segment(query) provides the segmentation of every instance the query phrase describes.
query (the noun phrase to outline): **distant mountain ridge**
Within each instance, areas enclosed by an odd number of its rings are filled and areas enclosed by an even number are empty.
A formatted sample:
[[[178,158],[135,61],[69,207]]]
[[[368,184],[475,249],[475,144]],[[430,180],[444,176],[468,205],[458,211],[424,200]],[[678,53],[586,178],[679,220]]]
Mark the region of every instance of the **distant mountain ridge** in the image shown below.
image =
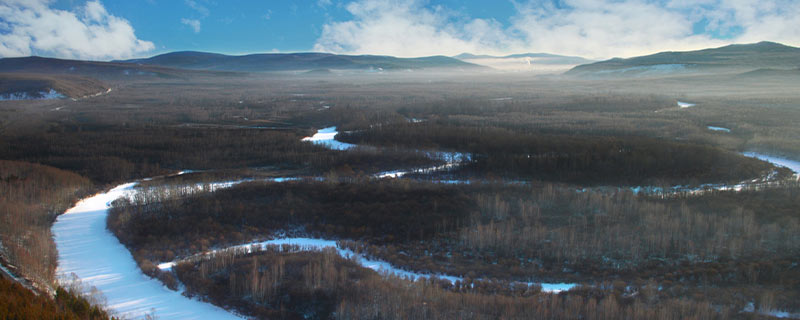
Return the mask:
[[[512,59],[531,58],[533,62],[541,64],[553,64],[576,65],[594,62],[594,60],[590,60],[582,57],[561,55],[546,53],[522,53],[503,56],[481,55],[477,55],[469,53],[463,53],[452,57],[464,61],[484,59]]]
[[[203,52],[189,51],[182,51],[158,55],[150,58],[126,60],[116,62],[199,70],[229,71],[244,72],[293,71],[304,71],[324,69],[337,70],[364,70],[375,69],[391,70],[414,69],[482,69],[487,67],[461,61],[457,59],[444,56],[436,56],[413,58],[401,58],[389,56],[369,55],[341,55],[326,53],[273,53],[253,54],[237,56]]]
[[[134,77],[183,77],[201,73],[210,74],[209,72],[177,69],[158,66],[149,66],[126,63],[93,61],[73,60],[32,56],[24,57],[4,58],[0,59],[0,72],[11,73],[61,74],[69,75],[84,76],[100,79],[128,79]],[[219,71],[214,74],[221,74]]]
[[[662,52],[650,55],[624,59],[616,58],[604,61],[576,66],[565,74],[580,76],[623,76],[660,75],[724,71],[743,72],[761,69],[791,70],[800,67],[800,48],[793,47],[773,42],[761,42],[752,44],[736,44],[715,48],[694,51],[676,52]]]

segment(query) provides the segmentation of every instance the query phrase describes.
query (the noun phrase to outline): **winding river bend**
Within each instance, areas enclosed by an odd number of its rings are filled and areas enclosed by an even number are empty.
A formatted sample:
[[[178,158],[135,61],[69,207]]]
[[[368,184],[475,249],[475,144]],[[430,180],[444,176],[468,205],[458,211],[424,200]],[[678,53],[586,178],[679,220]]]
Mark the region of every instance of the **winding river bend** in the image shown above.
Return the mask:
[[[169,290],[160,281],[148,277],[141,272],[130,253],[106,227],[106,216],[113,200],[134,194],[135,182],[120,185],[108,191],[84,199],[58,217],[52,228],[57,249],[59,266],[57,272],[61,276],[75,275],[86,286],[96,287],[103,294],[109,309],[117,315],[127,318],[138,318],[154,314],[160,319],[240,319],[238,315],[213,305],[183,296],[180,292]],[[357,255],[351,251],[339,248],[333,240],[299,238],[286,238],[242,245],[294,244],[310,249],[333,247],[343,256]],[[369,268],[393,273],[412,279],[424,278],[432,275],[401,270],[385,262],[359,257],[362,265]],[[747,155],[790,168],[796,172],[800,171],[800,162],[753,153]],[[542,283],[543,291],[557,292],[571,288],[575,284],[559,283],[550,284]],[[315,143],[329,143],[336,135],[335,128],[327,128],[326,136],[306,139]],[[215,184],[217,189],[234,185],[243,181],[222,182]],[[396,171],[384,177],[397,177],[412,171]],[[448,165],[456,165],[464,159],[454,155]],[[458,281],[459,277],[444,275],[435,275],[443,279]],[[165,263],[160,268],[169,268],[172,263]],[[333,149],[343,145],[332,145]],[[275,179],[278,183],[286,179]]]
[[[106,227],[106,217],[112,200],[132,194],[135,183],[126,183],[107,191],[82,200],[56,219],[52,229],[58,252],[58,265],[57,274],[69,276],[73,274],[79,278],[84,285],[95,287],[101,291],[106,301],[108,309],[117,315],[127,318],[141,318],[146,315],[155,313],[159,319],[240,319],[236,315],[213,305],[188,298],[175,291],[169,290],[160,281],[150,278],[142,273],[130,253]]]

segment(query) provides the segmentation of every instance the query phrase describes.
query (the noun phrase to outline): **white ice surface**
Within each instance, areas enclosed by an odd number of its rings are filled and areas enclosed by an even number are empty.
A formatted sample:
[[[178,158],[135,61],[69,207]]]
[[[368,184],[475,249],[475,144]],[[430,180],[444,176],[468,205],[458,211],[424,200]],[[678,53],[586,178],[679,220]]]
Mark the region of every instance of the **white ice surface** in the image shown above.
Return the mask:
[[[351,144],[338,141],[334,139],[338,133],[337,129],[334,125],[333,127],[329,127],[318,130],[313,136],[303,138],[302,141],[309,141],[315,144],[323,145],[331,149],[338,150],[346,150],[355,147],[356,145]]]
[[[687,102],[677,101],[677,105],[681,108],[688,108],[693,107],[697,104]]]
[[[406,169],[381,172],[374,175],[378,178],[398,178],[411,173],[419,173],[423,174],[452,169],[456,167],[462,163],[471,159],[471,154],[456,152],[427,152],[427,156],[433,159],[445,160],[446,164],[423,168]],[[337,141],[333,138],[338,134],[337,127],[333,126],[318,130],[312,137],[305,137],[301,141],[308,141],[317,144],[322,145],[334,150],[347,150],[356,147],[357,145]]]
[[[754,158],[769,162],[777,166],[785,167],[790,169],[796,173],[800,173],[800,161],[779,157],[767,155],[759,153],[753,152],[744,152],[743,155]]]
[[[129,193],[136,183],[126,183],[106,192],[82,200],[62,215],[58,217],[52,228],[59,255],[57,274],[62,275],[75,274],[85,285],[97,287],[107,300],[107,307],[113,312],[126,318],[141,318],[146,314],[154,312],[158,319],[240,319],[233,314],[210,304],[187,298],[178,292],[169,290],[162,283],[143,274],[140,270],[127,249],[106,228],[106,218],[109,206],[112,201]]]
[[[714,131],[719,131],[729,133],[732,131],[728,128],[712,126],[707,126],[708,129]]]

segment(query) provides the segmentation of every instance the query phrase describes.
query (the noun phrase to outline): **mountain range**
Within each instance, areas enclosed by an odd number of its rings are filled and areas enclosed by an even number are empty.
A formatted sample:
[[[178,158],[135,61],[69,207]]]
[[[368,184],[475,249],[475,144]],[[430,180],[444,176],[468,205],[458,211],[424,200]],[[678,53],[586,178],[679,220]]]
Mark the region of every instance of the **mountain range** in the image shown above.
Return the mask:
[[[59,74],[82,76],[104,80],[113,79],[129,79],[135,77],[190,77],[196,75],[228,75],[255,72],[296,72],[308,75],[321,75],[331,74],[333,70],[345,70],[359,72],[405,70],[487,71],[492,69],[553,73],[565,72],[566,76],[591,77],[644,77],[719,73],[740,74],[744,77],[761,77],[775,75],[783,77],[796,78],[800,71],[800,49],[773,42],[761,42],[752,44],[739,44],[695,51],[675,52],[664,52],[626,59],[616,58],[604,61],[594,62],[580,57],[564,56],[542,53],[527,53],[504,56],[477,55],[466,53],[454,57],[438,56],[411,58],[371,55],[340,55],[325,53],[275,53],[243,55],[239,56],[189,51],[167,53],[148,58],[106,62],[73,60],[37,57],[7,58],[0,59],[0,72],[9,73]]]
[[[159,66],[184,69],[247,72],[290,71],[304,71],[321,69],[344,70],[394,70],[417,69],[455,69],[474,70],[485,69],[485,67],[444,56],[436,56],[413,58],[401,58],[389,56],[367,55],[341,55],[325,53],[277,53],[255,54],[237,56],[212,53],[187,51],[169,53],[143,59],[135,59],[116,62]]]
[[[773,70],[782,71],[800,69],[800,48],[793,47],[773,42],[760,42],[752,44],[735,44],[717,48],[680,52],[664,52],[643,56],[624,59],[617,58],[594,63],[579,65],[566,72],[566,75],[603,77],[608,76],[616,77],[635,76],[653,76],[677,74],[726,73],[741,73],[756,70]]]

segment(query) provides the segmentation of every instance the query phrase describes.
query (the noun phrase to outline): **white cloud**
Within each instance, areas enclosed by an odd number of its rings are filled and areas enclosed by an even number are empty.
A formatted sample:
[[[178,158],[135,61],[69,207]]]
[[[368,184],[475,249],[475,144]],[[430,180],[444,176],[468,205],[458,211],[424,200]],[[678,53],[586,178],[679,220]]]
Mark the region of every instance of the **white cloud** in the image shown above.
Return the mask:
[[[202,17],[206,17],[210,14],[210,10],[206,7],[200,4],[193,0],[185,0],[186,5],[198,12]]]
[[[5,31],[0,34],[0,57],[43,55],[65,58],[90,59],[113,59],[128,58],[154,49],[154,43],[136,38],[133,28],[127,20],[110,14],[99,1],[90,1],[74,11],[67,11],[50,8],[51,0],[0,0],[0,30]]]
[[[201,30],[201,23],[200,21],[196,19],[192,19],[182,18],[181,23],[186,25],[192,28],[195,33],[199,33]]]
[[[524,36],[526,48],[535,48],[541,51],[572,54],[586,57],[599,58],[618,56],[634,56],[662,50],[686,50],[722,44],[722,41],[716,41],[706,35],[693,35],[693,21],[684,10],[667,8],[658,4],[641,0],[609,1],[565,0],[567,7],[558,8],[554,6],[529,3],[516,5],[519,12],[512,20],[514,29]]]
[[[324,25],[321,36],[314,46],[314,50],[336,52],[382,54],[402,56],[450,55],[465,52],[473,52],[479,49],[492,48],[494,52],[504,45],[503,41],[507,40],[504,32],[499,29],[498,23],[492,20],[475,19],[467,21],[461,21],[460,17],[442,7],[427,8],[419,0],[363,0],[352,2],[345,7],[354,17],[352,21],[334,22]]]
[[[743,42],[750,42],[766,40],[794,44],[800,43],[800,25],[797,21],[797,17],[800,17],[800,1],[792,0],[776,0],[768,1],[746,0],[720,0],[718,3],[719,11],[727,13],[725,17],[743,30],[741,35],[736,38]],[[718,21],[717,24],[724,24],[726,21]]]
[[[512,1],[517,11],[505,26],[495,20],[474,19],[438,6],[429,6],[425,0],[354,0],[346,6],[353,19],[327,23],[315,44],[314,50],[341,53],[361,54],[365,53],[404,56],[419,56],[440,54],[453,55],[464,52],[487,54],[503,54],[525,52],[547,52],[596,58],[607,58],[615,56],[633,56],[668,50],[691,50],[723,45],[733,42],[777,41],[793,45],[800,43],[800,29],[794,18],[800,15],[800,0],[677,0],[665,1],[643,0],[563,0],[555,2],[547,0],[536,0],[524,2]],[[704,32],[696,33],[695,26],[705,24]]]

